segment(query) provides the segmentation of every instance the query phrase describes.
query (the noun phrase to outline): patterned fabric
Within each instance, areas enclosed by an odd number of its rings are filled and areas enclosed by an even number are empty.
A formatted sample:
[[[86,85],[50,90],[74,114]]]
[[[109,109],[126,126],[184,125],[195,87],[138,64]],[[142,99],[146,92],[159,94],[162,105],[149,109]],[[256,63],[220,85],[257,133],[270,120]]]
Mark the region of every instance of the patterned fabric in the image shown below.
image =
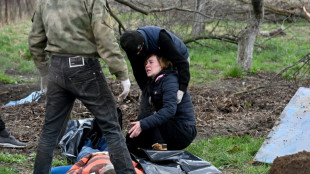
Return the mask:
[[[104,174],[105,172],[108,173],[115,173],[113,164],[111,162],[109,156],[107,152],[100,152],[96,153],[92,153],[86,156],[72,166],[72,168],[66,173],[69,174],[93,174],[91,173],[98,174]],[[144,174],[143,169],[138,169],[137,166],[138,164],[133,161],[133,165],[135,166],[135,170],[137,174]]]
[[[49,57],[46,53],[62,55],[77,56],[77,55],[89,58],[95,58],[102,57],[109,67],[110,72],[117,77],[118,80],[124,80],[128,79],[128,74],[127,65],[124,58],[121,53],[114,34],[106,0],[55,0],[39,0],[37,4],[36,11],[32,18],[33,23],[28,39],[30,52],[36,66],[39,71],[41,76],[46,76],[49,64]]]

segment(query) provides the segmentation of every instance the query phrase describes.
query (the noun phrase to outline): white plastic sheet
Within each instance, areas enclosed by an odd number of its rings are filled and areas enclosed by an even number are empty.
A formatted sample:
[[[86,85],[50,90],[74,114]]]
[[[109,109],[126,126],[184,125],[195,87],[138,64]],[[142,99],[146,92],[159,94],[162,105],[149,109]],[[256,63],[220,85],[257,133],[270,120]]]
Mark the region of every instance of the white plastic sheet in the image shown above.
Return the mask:
[[[257,161],[267,163],[273,163],[274,159],[277,157],[294,154],[305,150],[306,151],[310,152],[310,89],[308,88],[300,87],[283,111],[281,115],[279,120],[275,124],[275,125],[256,155],[253,161]]]
[[[5,107],[10,106],[12,106],[26,103],[30,103],[34,101],[38,101],[40,99],[42,92],[40,91],[37,91],[33,92],[25,98],[17,101],[11,101],[5,105]]]

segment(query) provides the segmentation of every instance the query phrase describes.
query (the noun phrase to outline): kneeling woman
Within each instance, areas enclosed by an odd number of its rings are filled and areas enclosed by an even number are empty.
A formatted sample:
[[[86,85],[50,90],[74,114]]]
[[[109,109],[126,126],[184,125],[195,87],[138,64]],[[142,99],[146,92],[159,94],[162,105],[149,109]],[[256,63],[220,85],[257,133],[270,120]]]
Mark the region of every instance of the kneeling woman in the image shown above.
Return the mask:
[[[154,112],[146,112],[145,110],[139,113],[138,120],[139,121],[131,122],[132,126],[127,135],[126,140],[129,150],[133,150],[139,147],[148,149],[156,147],[162,144],[167,144],[168,150],[180,150],[189,146],[196,136],[196,124],[194,110],[190,96],[188,92],[185,93],[181,102],[177,105],[177,93],[179,86],[177,72],[172,69],[172,63],[162,58],[152,54],[145,62],[145,68],[149,81],[144,97],[145,102],[143,107],[148,108],[152,106]]]

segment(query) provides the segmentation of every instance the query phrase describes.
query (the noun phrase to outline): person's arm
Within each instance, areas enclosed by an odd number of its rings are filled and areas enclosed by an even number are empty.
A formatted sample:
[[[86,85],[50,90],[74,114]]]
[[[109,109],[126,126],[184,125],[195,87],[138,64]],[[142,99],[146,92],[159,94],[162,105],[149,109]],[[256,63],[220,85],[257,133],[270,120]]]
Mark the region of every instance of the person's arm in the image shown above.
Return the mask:
[[[106,0],[96,0],[92,7],[91,26],[93,30],[94,35],[98,53],[108,66],[111,74],[116,76],[117,80],[123,81],[128,79],[128,71],[126,62],[122,54],[121,54],[119,46],[114,35],[114,30],[113,32],[110,16],[108,10],[106,6]]]
[[[141,125],[142,130],[147,130],[147,129],[156,127],[166,122],[173,117],[174,117],[177,109],[177,94],[176,96],[179,87],[178,80],[176,76],[172,76],[168,75],[164,80],[162,83],[163,91],[162,89],[163,95],[163,99],[162,97],[163,103],[163,107],[154,114],[141,120],[140,121],[140,127]]]
[[[176,67],[178,71],[179,83],[179,90],[183,91],[185,93],[187,89],[190,79],[189,64],[186,58],[180,53],[179,52],[175,46],[173,41],[168,33],[164,30],[162,30],[159,35],[159,42],[158,44],[160,48],[160,52],[162,53],[164,57],[172,62],[174,67]]]
[[[116,79],[121,81],[123,88],[123,92],[118,96],[118,100],[124,100],[127,96],[129,92],[131,84],[129,79],[127,65],[123,55],[121,54],[120,49],[115,37],[111,22],[110,16],[106,5],[106,1],[102,0],[98,0],[94,2],[92,11],[91,20],[91,25],[95,39],[96,44],[98,53],[108,66],[111,74],[116,76]]]
[[[40,7],[38,4],[36,11],[33,16],[32,21],[32,27],[28,37],[28,42],[30,53],[37,69],[39,70],[40,76],[46,76],[48,73],[48,69],[49,61],[44,50],[46,47],[47,43],[47,39],[41,15]]]
[[[35,65],[39,72],[40,76],[41,86],[40,84],[41,90],[42,92],[46,92],[47,88],[47,83],[48,79],[47,79],[49,63],[49,59],[44,50],[46,47],[47,43],[47,39],[41,14],[40,6],[38,3],[38,5],[32,19],[32,27],[28,37],[28,42],[30,53]]]

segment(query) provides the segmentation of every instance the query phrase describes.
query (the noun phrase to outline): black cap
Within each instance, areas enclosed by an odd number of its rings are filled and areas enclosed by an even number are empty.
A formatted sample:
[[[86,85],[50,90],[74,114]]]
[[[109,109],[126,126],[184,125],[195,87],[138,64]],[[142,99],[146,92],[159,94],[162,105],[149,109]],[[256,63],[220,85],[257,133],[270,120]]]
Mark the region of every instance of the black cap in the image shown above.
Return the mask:
[[[140,49],[143,45],[144,41],[144,38],[142,34],[137,31],[126,31],[121,35],[120,40],[120,44],[122,48],[126,51],[126,53],[136,54]]]

